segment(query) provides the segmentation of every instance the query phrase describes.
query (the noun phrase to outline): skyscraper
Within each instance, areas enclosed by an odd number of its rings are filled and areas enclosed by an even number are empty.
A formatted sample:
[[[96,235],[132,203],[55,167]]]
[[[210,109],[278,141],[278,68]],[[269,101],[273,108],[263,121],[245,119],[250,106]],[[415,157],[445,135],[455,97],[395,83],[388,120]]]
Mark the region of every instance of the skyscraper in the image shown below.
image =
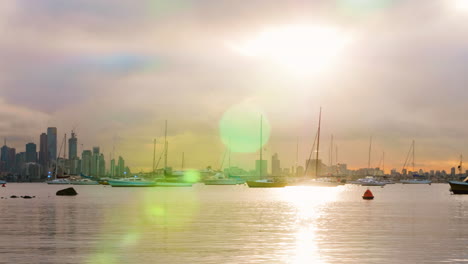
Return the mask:
[[[68,141],[69,143],[69,153],[68,157],[71,161],[72,160],[77,158],[77,141],[76,134],[72,130],[71,137]]]
[[[90,174],[93,176],[98,176],[99,172],[99,162],[100,148],[98,147],[93,147],[92,156],[92,160]]]
[[[84,150],[82,153],[82,157],[81,172],[86,175],[91,175],[92,158],[92,154],[91,150]]]
[[[124,159],[120,156],[119,156],[117,168],[117,176],[121,177],[122,176],[124,175],[125,169],[125,163]]]
[[[37,150],[36,144],[32,143],[27,143],[26,146],[26,162],[37,162]]]
[[[47,147],[49,154],[49,160],[51,161],[55,161],[57,158],[57,128],[55,127],[48,127],[47,132]]]
[[[49,157],[48,152],[47,135],[46,133],[42,133],[40,136],[40,142],[39,157],[39,161],[45,172],[48,168],[48,163]]]

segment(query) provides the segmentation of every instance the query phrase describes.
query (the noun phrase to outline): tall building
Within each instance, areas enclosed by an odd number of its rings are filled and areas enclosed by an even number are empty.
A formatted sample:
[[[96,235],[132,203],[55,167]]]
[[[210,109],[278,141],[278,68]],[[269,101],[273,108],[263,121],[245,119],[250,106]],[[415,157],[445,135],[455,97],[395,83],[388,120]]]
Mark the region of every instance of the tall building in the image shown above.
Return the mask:
[[[78,157],[77,154],[77,140],[76,135],[73,130],[71,134],[71,138],[68,140],[69,148],[68,158],[71,160],[75,159]]]
[[[111,177],[115,177],[116,176],[116,172],[115,159],[112,159],[110,162],[110,175]]]
[[[267,176],[267,160],[261,160],[261,162],[260,164],[260,160],[256,160],[255,165],[255,172],[256,176],[260,176],[262,177]],[[261,166],[261,170],[260,172],[260,168]]]
[[[272,162],[271,167],[272,165],[272,169],[271,171],[273,176],[280,176],[282,173],[280,165],[280,160],[278,159],[278,155],[276,152],[272,157]]]
[[[103,154],[101,154],[99,155],[98,164],[98,171],[97,175],[100,176],[105,176],[105,159]]]
[[[6,140],[5,138],[4,144],[5,145],[1,147],[0,152],[0,171],[11,172],[15,171],[15,155],[16,151],[15,148],[9,148],[6,144]]]
[[[92,159],[92,154],[91,150],[84,150],[82,153],[81,172],[86,175],[91,175]]]
[[[116,172],[116,176],[120,177],[124,176],[125,168],[125,163],[124,159],[120,156],[119,156],[117,168]]]
[[[49,160],[52,161],[56,161],[57,157],[57,128],[55,127],[48,127],[47,132],[47,149],[49,153]]]
[[[100,148],[98,147],[93,147],[92,157],[91,170],[90,172],[92,176],[98,176],[100,170],[99,167],[100,163],[99,165]]]
[[[48,162],[49,158],[47,142],[47,135],[46,133],[42,133],[40,136],[39,156],[39,163],[46,171],[48,168]]]
[[[31,162],[36,163],[37,161],[37,155],[36,144],[32,143],[27,143],[26,146],[26,162]]]

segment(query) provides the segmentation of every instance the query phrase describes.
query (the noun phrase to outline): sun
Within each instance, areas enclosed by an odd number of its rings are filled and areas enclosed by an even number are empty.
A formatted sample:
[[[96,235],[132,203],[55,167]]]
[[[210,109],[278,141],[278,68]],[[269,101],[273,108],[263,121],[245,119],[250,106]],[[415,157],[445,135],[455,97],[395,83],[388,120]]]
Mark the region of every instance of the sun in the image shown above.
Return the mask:
[[[453,4],[453,8],[457,11],[464,12],[468,12],[468,0],[451,0],[452,4]]]
[[[237,53],[241,55],[254,57],[283,66],[295,72],[302,72],[306,73],[315,72],[319,72],[328,68],[335,62],[338,56],[350,42],[350,36],[339,30],[331,27],[314,25],[301,25],[293,24],[267,28],[258,33],[253,37],[247,40],[229,44],[229,47]]]

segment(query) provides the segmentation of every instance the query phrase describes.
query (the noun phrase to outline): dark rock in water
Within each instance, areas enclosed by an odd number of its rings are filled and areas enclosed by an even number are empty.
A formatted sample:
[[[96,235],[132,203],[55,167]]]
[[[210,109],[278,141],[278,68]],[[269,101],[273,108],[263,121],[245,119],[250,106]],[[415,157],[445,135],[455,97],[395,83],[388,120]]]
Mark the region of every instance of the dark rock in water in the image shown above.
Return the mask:
[[[67,188],[62,190],[57,191],[56,195],[59,196],[74,196],[78,194],[73,187],[69,187],[71,188]]]
[[[10,196],[10,198],[17,198],[19,197],[15,195],[11,195],[13,196]]]
[[[27,199],[31,199],[34,197],[28,196],[22,196],[22,198]]]

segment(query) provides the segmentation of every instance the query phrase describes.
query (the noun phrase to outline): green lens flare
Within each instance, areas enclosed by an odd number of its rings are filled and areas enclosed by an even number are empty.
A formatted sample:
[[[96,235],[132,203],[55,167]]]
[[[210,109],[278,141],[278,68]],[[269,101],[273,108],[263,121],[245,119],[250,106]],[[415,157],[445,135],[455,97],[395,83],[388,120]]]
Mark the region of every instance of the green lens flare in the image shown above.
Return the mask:
[[[232,107],[225,112],[220,122],[220,135],[223,143],[234,152],[245,153],[250,153],[258,151],[260,148],[260,122],[261,116],[263,116],[262,129],[262,146],[268,142],[270,135],[270,125],[266,117],[258,107],[247,103],[241,103]]]
[[[196,170],[189,170],[185,172],[183,178],[185,182],[197,182],[199,181],[201,177],[200,176],[200,172]]]
[[[386,8],[392,5],[397,0],[337,0],[337,5],[342,11],[351,15],[364,15],[372,12],[381,10]]]
[[[153,16],[157,17],[161,17],[168,16],[175,13],[176,12],[183,11],[188,8],[191,8],[192,4],[192,0],[148,0],[148,3],[149,9]]]

